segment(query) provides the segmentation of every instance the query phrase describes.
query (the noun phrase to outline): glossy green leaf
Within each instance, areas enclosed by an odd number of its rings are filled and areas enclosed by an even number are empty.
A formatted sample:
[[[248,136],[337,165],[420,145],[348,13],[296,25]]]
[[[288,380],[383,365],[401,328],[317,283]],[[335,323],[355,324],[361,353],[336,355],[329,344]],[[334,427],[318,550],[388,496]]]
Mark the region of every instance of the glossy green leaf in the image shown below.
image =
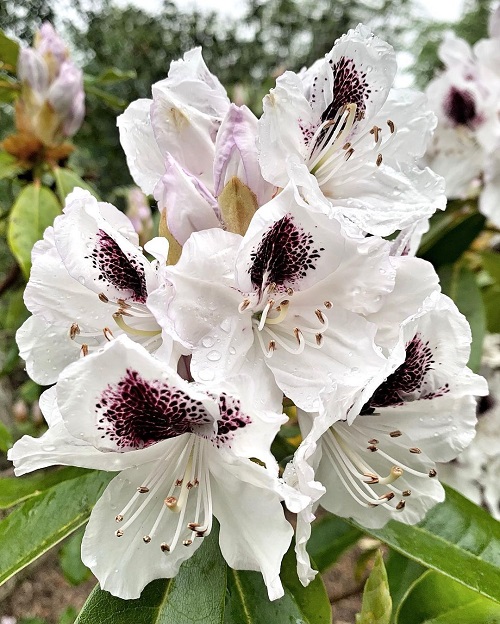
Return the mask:
[[[97,587],[92,591],[77,620],[77,624],[190,624],[222,624],[224,617],[224,603],[226,592],[226,565],[222,558],[218,544],[218,532],[213,530],[211,534],[191,557],[181,567],[176,577],[172,579],[160,579],[152,582],[144,589],[139,600],[124,600],[115,597]]]
[[[55,194],[49,189],[37,183],[32,183],[23,188],[13,206],[10,216],[7,239],[10,248],[26,278],[28,278],[31,265],[31,253],[34,243],[41,239],[46,228],[53,223],[54,219],[61,211],[61,206]]]
[[[456,262],[484,228],[486,220],[484,216],[474,211],[468,210],[461,210],[449,213],[440,213],[438,222],[432,222],[430,231],[423,237],[419,251],[419,255],[430,262],[436,267]]]
[[[97,199],[99,199],[97,192],[87,183],[83,180],[73,171],[69,169],[57,167],[54,167],[53,172],[56,183],[57,193],[62,205],[64,205],[67,195],[72,192],[74,188],[79,187],[90,192]]]
[[[426,570],[424,566],[408,558],[391,549],[386,560],[386,569],[393,606],[393,619],[390,621],[394,622],[395,613],[409,588]]]
[[[443,292],[453,299],[459,309],[466,317],[471,327],[472,335],[471,353],[468,366],[477,373],[481,362],[483,341],[486,330],[486,316],[480,289],[478,287],[475,274],[462,264],[443,265],[438,272]]]
[[[481,255],[483,266],[497,284],[500,286],[500,253],[491,251],[489,252],[483,252]]]
[[[382,555],[378,550],[373,568],[365,584],[363,593],[362,608],[361,612],[356,617],[356,624],[389,624],[391,618],[392,604],[387,576]]]
[[[4,328],[14,332],[20,327],[30,314],[25,305],[23,297],[24,293],[24,288],[21,288],[14,291],[10,292],[7,310],[4,321]]]
[[[0,451],[6,453],[9,448],[11,447],[13,443],[11,433],[2,421],[0,421]],[[2,496],[1,485],[2,481],[0,478],[0,502],[1,500]]]
[[[397,624],[500,624],[500,605],[446,577],[433,571],[428,571],[412,585],[399,608],[396,620]]]
[[[0,478],[0,509],[7,509],[32,497],[37,496],[44,491],[64,481],[88,474],[89,470],[73,467],[65,467],[60,469],[52,470],[45,472],[41,471],[31,475],[27,475],[20,477],[8,477]]]
[[[284,557],[280,575],[286,594],[280,599],[272,602],[268,600],[267,591],[260,573],[228,569],[228,596],[225,615],[224,624],[256,624],[261,623],[284,624],[331,624],[331,606],[323,583],[319,573],[306,589],[302,586],[297,576],[295,555],[292,547]]]
[[[482,292],[483,302],[485,308],[487,328],[490,333],[500,333],[500,285],[494,285],[485,288]]]
[[[500,603],[500,523],[491,517],[488,513],[471,502],[449,487],[445,487],[446,491],[446,500],[429,511],[425,519],[417,525],[407,525],[392,520],[382,529],[363,529],[368,533],[386,543],[393,549],[427,567],[433,569]]]
[[[47,551],[86,522],[93,506],[114,474],[105,472],[87,471],[87,473],[62,482],[25,501],[0,522],[0,585]]]
[[[91,572],[83,563],[81,559],[81,545],[84,533],[83,526],[68,538],[63,545],[59,554],[59,561],[61,569],[66,580],[73,585],[79,585],[91,576]]]
[[[6,36],[4,32],[0,30],[0,68],[4,65],[8,69],[15,70],[17,63],[19,52],[19,44],[12,39]]]
[[[344,551],[355,544],[363,534],[360,530],[352,526],[345,521],[331,514],[326,514],[313,523],[312,528],[311,536],[308,542],[307,548],[319,571],[323,572],[333,565]]]

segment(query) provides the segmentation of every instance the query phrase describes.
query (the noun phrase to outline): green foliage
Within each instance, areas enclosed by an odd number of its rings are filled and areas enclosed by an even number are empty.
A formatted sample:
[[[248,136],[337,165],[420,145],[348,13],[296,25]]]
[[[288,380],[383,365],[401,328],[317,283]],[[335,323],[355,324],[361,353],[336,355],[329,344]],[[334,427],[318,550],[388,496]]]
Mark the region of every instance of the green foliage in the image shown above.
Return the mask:
[[[8,449],[12,446],[13,443],[12,436],[9,430],[1,420],[0,423],[0,451],[6,453]],[[2,496],[2,494],[0,491],[0,501]]]
[[[378,550],[373,568],[366,582],[363,594],[362,610],[356,617],[356,624],[389,624],[391,616],[392,604],[387,576],[382,555]]]
[[[478,372],[482,354],[482,348],[486,327],[486,317],[480,290],[477,282],[476,275],[461,263],[457,262],[453,265],[446,265],[439,268],[438,272],[441,283],[442,291],[453,299],[458,308],[467,319],[470,325],[472,333],[472,339],[471,352],[468,365],[473,370]]]
[[[171,624],[190,624],[194,621],[205,624],[254,624],[258,622],[280,624],[295,622],[302,624],[328,624],[331,620],[330,605],[322,581],[318,578],[307,588],[303,588],[296,575],[294,551],[290,549],[283,561],[281,576],[285,589],[285,596],[278,601],[270,602],[260,573],[231,570],[222,558],[218,544],[218,530],[213,530],[193,556],[184,563],[175,579],[155,580],[145,588],[140,599],[124,601],[111,595],[97,587],[92,593],[79,616],[76,624],[92,624],[98,620],[100,624],[115,623],[119,618],[120,624]]]
[[[73,585],[78,585],[90,578],[91,574],[90,570],[85,566],[81,560],[81,545],[85,529],[81,528],[68,538],[63,545],[59,554],[59,560],[62,571],[66,580]]]
[[[0,68],[4,67],[7,69],[16,69],[17,61],[19,53],[19,44],[15,41],[7,36],[4,32],[0,30]]]
[[[395,614],[400,603],[404,597],[408,589],[426,570],[424,566],[402,555],[396,551],[390,550],[386,563],[386,569],[388,578],[390,594],[392,599],[393,609],[393,622]]]
[[[15,157],[10,154],[6,152],[0,152],[0,179],[10,179],[15,178],[18,174],[23,172],[23,169],[18,162]],[[1,84],[0,89],[1,91]]]
[[[483,301],[486,313],[487,325],[488,332],[495,333],[500,332],[500,253],[496,252],[484,252],[482,255],[483,266],[491,278],[492,282],[482,289],[482,293]]]
[[[24,187],[18,196],[10,215],[8,233],[8,244],[24,275],[28,278],[31,265],[31,251],[34,244],[41,239],[46,228],[53,223],[54,218],[61,212],[61,206],[55,194],[49,189],[36,182]]]
[[[331,514],[325,514],[312,525],[312,529],[311,536],[308,543],[307,548],[317,567],[320,572],[324,572],[335,563],[342,553],[357,542],[363,535],[361,531],[350,525],[345,521]]]
[[[434,571],[428,571],[412,585],[400,606],[397,612],[396,624],[498,624],[500,620],[500,604],[489,599]]]
[[[90,192],[97,200],[99,198],[95,189],[83,180],[73,171],[66,168],[54,167],[53,172],[56,184],[57,194],[62,205],[64,205],[67,195],[72,192],[74,188],[79,187]]]
[[[441,573],[457,581],[466,587],[500,603],[500,523],[494,519],[486,512],[450,488],[446,486],[446,501],[432,508],[422,522],[413,526],[391,521],[382,529],[365,529],[366,532],[387,544],[396,551],[417,562]]]
[[[0,522],[0,585],[6,581],[30,563],[46,552],[86,522],[94,505],[113,475],[109,473],[87,471],[86,473],[64,481],[53,486],[36,495],[32,495]]]

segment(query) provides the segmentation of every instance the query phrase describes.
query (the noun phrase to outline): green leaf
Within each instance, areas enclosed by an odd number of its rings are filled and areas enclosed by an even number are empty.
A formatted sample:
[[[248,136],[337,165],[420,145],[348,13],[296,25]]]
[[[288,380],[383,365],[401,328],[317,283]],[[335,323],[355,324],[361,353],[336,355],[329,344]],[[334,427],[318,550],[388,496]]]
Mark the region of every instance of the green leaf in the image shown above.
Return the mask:
[[[392,610],[392,602],[390,594],[388,581],[382,555],[379,549],[377,553],[374,566],[366,582],[363,593],[362,610],[356,617],[356,624],[389,624]]]
[[[0,522],[0,585],[47,551],[86,522],[95,503],[112,477],[112,473],[93,471],[62,482],[25,501]]]
[[[389,545],[393,549],[427,567],[433,569],[500,603],[500,523],[491,517],[488,513],[471,502],[446,485],[446,500],[430,510],[425,519],[417,525],[407,525],[392,520],[382,529],[364,529],[364,531]]]
[[[88,474],[89,470],[75,467],[66,467],[45,472],[40,472],[32,476],[12,477],[8,477],[0,478],[0,509],[7,509],[26,500],[31,497],[40,495],[42,492],[64,481]]]
[[[496,252],[483,252],[481,255],[483,266],[490,275],[500,287],[500,253]]]
[[[486,330],[486,319],[482,296],[476,280],[476,275],[461,263],[442,266],[438,271],[441,283],[442,291],[453,299],[461,313],[465,315],[471,327],[472,335],[471,352],[468,365],[472,370],[477,371],[481,361],[483,340]]]
[[[12,437],[10,432],[2,421],[0,421],[0,451],[6,453],[8,449],[12,446],[13,442]],[[3,493],[1,489],[2,480],[0,478],[0,501],[1,501]]]
[[[83,180],[73,171],[69,169],[57,167],[54,167],[53,172],[56,183],[57,192],[62,205],[64,206],[67,195],[73,191],[75,187],[79,187],[90,192],[96,199],[99,199],[97,192],[87,183]]]
[[[17,63],[19,52],[19,44],[12,39],[6,36],[4,32],[0,30],[0,68],[4,65],[9,67],[5,68],[15,70]]]
[[[458,210],[460,211],[440,213],[437,220],[433,220],[430,231],[423,236],[419,251],[419,255],[430,262],[436,267],[446,264],[451,264],[457,261],[484,228],[486,220],[484,216],[474,211],[466,210]]]
[[[433,571],[428,571],[412,585],[399,608],[397,614],[396,624],[498,624],[500,620],[500,605],[446,577]]]
[[[266,589],[261,574],[257,572],[235,570],[228,568],[228,596],[225,615],[224,624],[258,624],[262,623],[283,624],[331,624],[331,609],[328,597],[320,575],[306,588],[301,585],[296,573],[296,563],[294,551],[291,547],[283,559],[280,576],[286,593],[281,599],[271,602],[268,598]]]
[[[9,246],[26,278],[28,278],[31,265],[31,253],[34,243],[41,239],[46,228],[53,223],[54,219],[62,210],[55,194],[49,189],[40,185],[40,183],[32,183],[23,188],[14,204],[10,214],[7,237]]]
[[[409,588],[426,570],[422,565],[408,558],[391,549],[386,561],[386,569],[393,606],[393,619],[398,607]]]
[[[76,609],[74,607],[70,606],[70,607],[66,608],[59,618],[59,623],[57,624],[74,624],[75,621],[78,614],[77,613]]]
[[[79,585],[90,577],[91,573],[89,569],[83,563],[81,559],[81,545],[85,529],[81,528],[68,538],[61,549],[59,556],[59,562],[65,579],[72,585]]]
[[[20,327],[30,314],[25,305],[23,297],[24,289],[22,288],[10,293],[7,310],[4,321],[4,328],[15,332]]]
[[[218,530],[213,530],[190,559],[183,563],[177,576],[172,579],[162,579],[151,582],[144,590],[138,600],[124,600],[115,597],[97,587],[92,591],[75,624],[173,624],[222,624],[224,615],[224,602],[226,591],[226,567],[218,546]]]
[[[125,109],[127,105],[126,101],[97,87],[92,84],[88,84],[85,89],[87,95],[93,95],[99,99],[108,106],[113,109],[120,112]]]
[[[117,68],[108,68],[97,76],[87,75],[84,76],[84,83],[86,86],[90,84],[113,84],[129,80],[133,80],[137,77],[137,73],[133,70],[121,70]]]
[[[0,179],[10,179],[14,178],[25,170],[19,163],[19,161],[13,156],[7,152],[0,152]]]
[[[482,294],[486,315],[487,328],[490,333],[500,333],[500,316],[499,312],[500,308],[500,285],[494,285],[483,289]]]
[[[307,548],[318,569],[321,573],[325,571],[334,564],[344,551],[355,544],[363,534],[360,530],[350,525],[345,521],[331,514],[326,514],[313,523],[312,528],[311,536],[308,542]]]

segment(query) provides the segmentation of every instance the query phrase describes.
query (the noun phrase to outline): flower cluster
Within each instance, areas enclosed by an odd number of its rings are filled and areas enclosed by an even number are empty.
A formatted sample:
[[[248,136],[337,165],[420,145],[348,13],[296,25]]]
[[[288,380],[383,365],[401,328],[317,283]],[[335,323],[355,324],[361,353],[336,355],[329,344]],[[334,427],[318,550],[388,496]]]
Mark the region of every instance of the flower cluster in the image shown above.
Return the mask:
[[[444,65],[444,71],[429,83],[427,90],[430,106],[439,119],[438,127],[426,156],[427,164],[446,179],[446,193],[448,197],[464,199],[479,194],[479,208],[496,226],[500,226],[500,161],[497,154],[500,143],[500,72],[499,68],[500,52],[500,7],[491,14],[489,24],[489,38],[478,41],[473,47],[450,32],[439,48],[439,57]]]
[[[17,105],[17,129],[35,136],[44,146],[52,147],[59,144],[65,139],[74,135],[80,127],[85,113],[83,82],[83,74],[69,58],[67,47],[50,23],[45,22],[35,37],[34,47],[21,49],[18,62],[18,73],[22,88],[22,96]]]
[[[286,71],[264,100],[264,114],[258,120],[248,108],[231,104],[222,85],[205,65],[199,48],[189,51],[152,90],[153,98],[134,101],[117,122],[132,177],[145,194],[154,194],[161,212],[160,234],[141,248],[131,222],[110,205],[78,189],[68,197],[64,211],[33,250],[33,268],[24,299],[32,315],[17,333],[20,352],[33,379],[50,387],[39,402],[50,429],[39,439],[23,437],[9,453],[19,475],[54,463],[119,471],[94,509],[82,544],[82,557],[106,590],[125,598],[136,597],[151,579],[173,576],[209,534],[215,517],[220,525],[220,549],[230,567],[262,571],[271,600],[281,596],[280,564],[293,536],[282,503],[298,515],[296,547],[299,576],[305,585],[314,577],[305,548],[317,505],[371,527],[380,527],[392,518],[414,524],[444,496],[434,462],[453,459],[474,437],[475,396],[486,393],[485,381],[467,369],[471,337],[467,322],[441,290],[433,266],[413,255],[428,217],[446,205],[442,178],[418,164],[437,121],[420,93],[392,89],[396,68],[394,50],[361,25],[338,40],[329,54],[298,74]],[[295,405],[303,440],[282,476],[269,445],[287,418],[282,412],[284,396]]]

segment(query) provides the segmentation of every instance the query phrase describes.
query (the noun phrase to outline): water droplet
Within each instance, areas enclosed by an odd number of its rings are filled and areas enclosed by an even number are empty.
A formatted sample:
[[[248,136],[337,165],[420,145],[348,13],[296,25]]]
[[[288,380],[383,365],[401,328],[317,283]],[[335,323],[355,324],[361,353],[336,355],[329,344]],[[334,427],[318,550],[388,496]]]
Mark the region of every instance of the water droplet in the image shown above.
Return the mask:
[[[215,340],[210,336],[205,336],[202,340],[202,345],[207,348],[209,348],[213,346],[215,342]]]
[[[221,322],[220,327],[224,332],[229,333],[231,328],[231,320],[227,318]]]
[[[209,368],[205,368],[199,371],[199,378],[203,381],[212,381],[214,378],[214,371]]]
[[[44,445],[43,444],[42,449],[47,452],[52,452],[56,450],[56,447],[53,445]]]
[[[208,359],[211,361],[217,361],[221,359],[221,354],[219,351],[213,350],[207,355],[207,359]]]
[[[83,276],[79,276],[78,279],[79,282],[83,285],[85,285],[85,277]]]
[[[236,349],[233,347],[229,347],[229,352],[231,355],[235,355],[236,353]]]

